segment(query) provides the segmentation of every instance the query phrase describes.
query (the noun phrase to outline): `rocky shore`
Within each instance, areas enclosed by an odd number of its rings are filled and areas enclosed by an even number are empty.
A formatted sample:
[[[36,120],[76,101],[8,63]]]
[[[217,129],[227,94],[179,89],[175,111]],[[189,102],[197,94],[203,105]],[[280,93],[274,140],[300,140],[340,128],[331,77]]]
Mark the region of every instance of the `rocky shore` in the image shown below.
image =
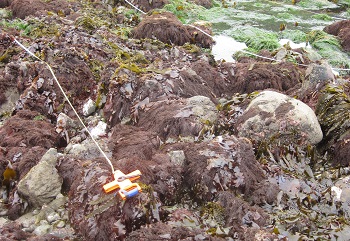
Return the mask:
[[[349,74],[335,74],[328,62],[306,48],[292,49],[287,45],[273,51],[262,50],[259,55],[279,60],[275,61],[243,55],[234,62],[216,61],[210,51],[213,43],[209,24],[184,25],[173,13],[160,9],[169,1],[133,1],[146,15],[130,10],[126,3],[117,1],[80,1],[0,0],[2,18],[0,34],[0,173],[2,180],[0,203],[0,240],[250,240],[346,240],[349,236],[350,172],[348,167],[350,158],[350,103]],[[136,196],[123,201],[116,192],[104,193],[102,186],[114,179],[107,160],[81,124],[56,82],[48,66],[49,64],[73,106],[115,169],[127,173],[140,169],[142,176],[137,182],[143,191]],[[348,52],[350,20],[343,20],[328,26],[321,32],[335,35],[339,40],[339,47]],[[14,39],[24,45],[42,61],[28,54]],[[210,9],[211,1],[194,1],[200,5]],[[314,43],[328,36],[320,34],[313,38]]]

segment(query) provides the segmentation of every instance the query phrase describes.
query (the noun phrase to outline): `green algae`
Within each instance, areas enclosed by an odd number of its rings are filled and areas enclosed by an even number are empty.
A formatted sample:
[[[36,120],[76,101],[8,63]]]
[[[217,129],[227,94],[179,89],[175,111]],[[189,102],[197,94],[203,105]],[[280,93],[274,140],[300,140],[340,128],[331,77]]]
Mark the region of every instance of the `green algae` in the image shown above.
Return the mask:
[[[46,119],[46,117],[42,115],[38,115],[34,117],[33,120],[38,121],[42,121]]]
[[[24,34],[30,37],[35,39],[43,37],[53,36],[57,36],[60,35],[60,30],[59,32],[60,26],[57,24],[53,23],[49,24],[44,21],[36,19],[29,19],[28,22],[29,26],[24,30]]]
[[[225,212],[225,208],[218,203],[214,202],[207,202],[202,206],[200,210],[200,214],[201,218],[207,222],[207,223],[211,222],[215,222],[216,226],[223,226],[225,223],[225,219],[226,215]]]
[[[10,20],[6,20],[4,19],[0,21],[0,26],[6,30],[9,29],[15,29],[20,31],[22,35],[27,35],[30,33],[31,29],[30,25],[27,21],[19,19]]]
[[[90,33],[91,33],[95,30],[103,25],[102,21],[103,20],[95,16],[93,16],[92,16],[85,15],[78,17],[75,22],[75,25],[79,27],[81,27],[88,31]]]
[[[175,15],[176,15],[179,20],[183,23],[189,23],[198,20],[206,20],[201,16],[201,12],[205,11],[205,8],[196,4],[183,0],[170,0],[169,3],[163,6],[163,9],[171,12]]]
[[[320,20],[329,21],[333,21],[333,18],[330,16],[326,14],[316,14],[312,16],[312,18]]]
[[[88,62],[88,65],[94,77],[94,79],[98,82],[100,81],[101,77],[101,73],[104,67],[104,63],[96,59],[90,59],[86,62]]]
[[[242,27],[242,28],[234,30],[229,33],[231,37],[238,41],[243,42],[252,50],[255,52],[264,49],[272,51],[273,50],[279,47],[280,47],[280,45],[278,41],[278,34],[273,32],[257,28],[251,27]]]
[[[288,39],[296,43],[299,43],[306,42],[306,35],[303,31],[299,30],[288,30],[288,29],[283,31],[279,34],[280,38],[283,38]]]
[[[11,47],[9,47],[9,48],[5,50],[5,52],[0,55],[0,62],[1,64],[5,64],[9,62],[12,56],[18,53],[19,52],[17,48]]]
[[[287,12],[280,12],[279,14],[278,12],[276,16],[279,18],[284,19],[293,19],[296,17],[292,14]]]
[[[129,37],[131,33],[132,29],[131,27],[120,27],[116,29],[111,30],[113,31],[110,31],[119,37],[124,40],[127,40]]]
[[[306,37],[307,41],[311,44],[312,47],[316,49],[319,54],[324,58],[328,60],[328,61],[333,67],[348,68],[350,67],[350,61],[348,55],[341,50],[341,46],[337,38],[324,32],[324,31],[319,30],[315,30],[308,33]]]
[[[324,8],[333,8],[337,7],[336,4],[332,3],[331,1],[317,0],[301,0],[298,4],[298,6],[300,6],[306,9],[316,9],[316,10]]]

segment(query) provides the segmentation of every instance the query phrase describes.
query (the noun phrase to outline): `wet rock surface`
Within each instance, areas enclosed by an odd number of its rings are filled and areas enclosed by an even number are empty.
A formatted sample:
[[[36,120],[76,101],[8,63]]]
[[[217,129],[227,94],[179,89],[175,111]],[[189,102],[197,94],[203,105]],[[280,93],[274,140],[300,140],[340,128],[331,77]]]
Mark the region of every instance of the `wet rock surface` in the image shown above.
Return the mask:
[[[309,58],[306,50],[292,51],[285,46],[274,53],[261,52],[265,57],[277,57],[279,62],[242,57],[234,63],[214,60],[209,49],[213,40],[194,27],[182,24],[173,13],[155,10],[143,16],[131,12],[122,3],[114,1],[14,1],[0,1],[0,7],[7,7],[14,17],[22,18],[17,27],[9,25],[0,30],[0,171],[2,179],[0,210],[0,240],[259,240],[282,240],[315,237],[326,238],[347,235],[350,229],[344,220],[350,215],[349,206],[349,94],[348,79],[332,74],[329,65]],[[105,193],[102,186],[113,181],[112,166],[126,174],[138,169],[143,175],[136,181],[143,192],[123,201],[118,192]],[[49,65],[87,127],[82,127],[45,63],[30,56],[14,43],[11,34]],[[162,7],[168,1],[132,1],[144,11]],[[194,1],[208,8],[213,4],[207,1]],[[210,25],[199,25],[200,29],[210,33]],[[332,28],[341,34],[344,25]],[[90,130],[96,141],[92,141],[86,130]],[[295,58],[293,63],[287,61],[292,53]],[[294,63],[308,64],[308,68]],[[101,153],[97,143],[106,156]]]

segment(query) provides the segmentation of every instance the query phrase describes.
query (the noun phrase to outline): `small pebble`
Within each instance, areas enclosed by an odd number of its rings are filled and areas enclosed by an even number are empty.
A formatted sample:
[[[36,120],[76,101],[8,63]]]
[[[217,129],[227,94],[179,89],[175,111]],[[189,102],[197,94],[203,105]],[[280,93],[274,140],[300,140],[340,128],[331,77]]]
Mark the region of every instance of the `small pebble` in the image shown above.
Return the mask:
[[[56,225],[57,228],[61,228],[65,227],[65,222],[62,220],[58,221],[58,223]]]

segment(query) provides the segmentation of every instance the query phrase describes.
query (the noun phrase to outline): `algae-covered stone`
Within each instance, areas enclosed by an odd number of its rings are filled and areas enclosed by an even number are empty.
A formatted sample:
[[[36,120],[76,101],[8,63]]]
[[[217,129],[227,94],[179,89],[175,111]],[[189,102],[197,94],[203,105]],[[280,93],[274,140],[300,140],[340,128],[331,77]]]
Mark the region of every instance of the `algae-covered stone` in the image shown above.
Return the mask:
[[[350,123],[349,118],[350,104],[350,100],[343,87],[339,85],[333,84],[328,84],[322,91],[317,104],[315,111],[317,115],[323,131],[325,137],[320,146],[323,151],[327,150],[330,147],[349,132]],[[345,146],[346,142],[344,144],[340,146]],[[339,160],[342,164],[344,162]]]
[[[37,165],[30,169],[30,170],[18,184],[18,193],[22,196],[28,199],[29,202],[34,206],[39,207],[46,203],[52,201],[60,193],[63,180],[58,174],[55,165],[58,157],[50,154],[54,151],[50,149],[47,154],[45,154],[41,161]],[[48,158],[48,155],[50,155],[52,159]]]
[[[238,132],[239,136],[250,138],[258,141],[267,140],[272,138],[281,140],[283,142],[289,142],[292,140],[305,143],[316,144],[321,141],[323,136],[321,128],[316,116],[312,109],[304,103],[300,101],[280,93],[272,91],[263,91],[254,99],[251,102],[243,114],[239,119]]]

